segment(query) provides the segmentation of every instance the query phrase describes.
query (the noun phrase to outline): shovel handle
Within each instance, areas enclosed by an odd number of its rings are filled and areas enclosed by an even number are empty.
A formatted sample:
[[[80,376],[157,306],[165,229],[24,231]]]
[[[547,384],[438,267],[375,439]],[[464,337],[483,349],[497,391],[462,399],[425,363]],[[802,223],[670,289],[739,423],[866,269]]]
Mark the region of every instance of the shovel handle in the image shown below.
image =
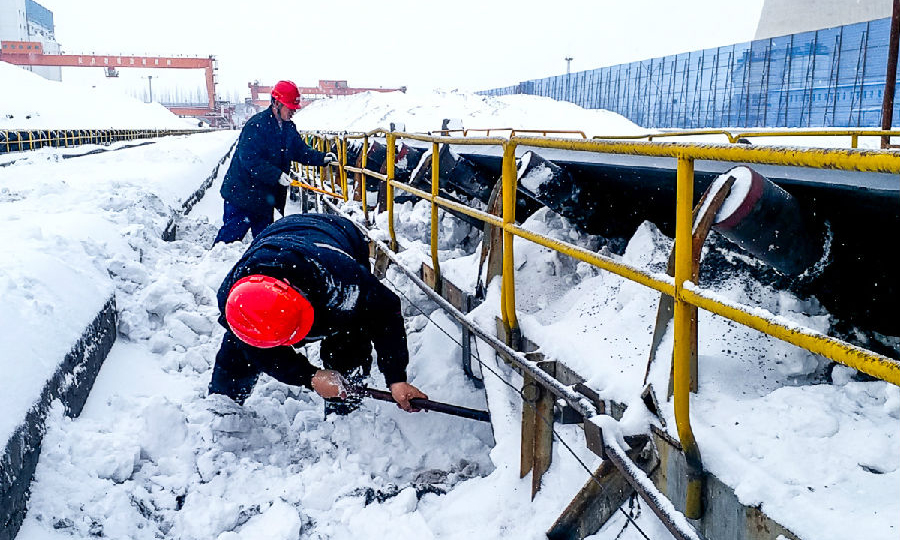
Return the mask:
[[[486,422],[490,422],[490,415],[488,411],[473,409],[420,398],[414,398],[409,401],[412,406],[419,409],[433,411],[475,420]],[[389,392],[368,387],[358,388],[358,394],[382,401],[391,402],[395,402],[392,396]]]

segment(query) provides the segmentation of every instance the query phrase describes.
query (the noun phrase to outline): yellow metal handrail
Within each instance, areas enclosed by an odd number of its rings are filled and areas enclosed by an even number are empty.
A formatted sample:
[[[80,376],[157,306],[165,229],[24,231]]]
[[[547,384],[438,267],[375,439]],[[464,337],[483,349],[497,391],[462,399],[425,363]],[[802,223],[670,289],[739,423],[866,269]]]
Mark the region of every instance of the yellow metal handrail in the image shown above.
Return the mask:
[[[307,189],[316,193],[345,201],[349,200],[348,196],[345,167],[346,155],[346,148],[343,139],[335,137],[333,142],[337,145],[339,160],[338,158],[337,185],[335,181],[335,173],[332,166],[325,166],[313,167],[292,162],[292,169],[310,182],[293,179],[292,186]],[[307,145],[322,152],[328,152],[330,147],[330,140],[328,136],[320,133],[312,133],[305,136]],[[330,190],[325,184],[327,179],[330,185]]]
[[[674,348],[673,355],[674,409],[678,434],[691,471],[688,480],[685,515],[699,518],[701,501],[700,455],[690,423],[690,360],[697,346],[691,337],[693,307],[701,308],[896,385],[900,386],[900,362],[840,340],[761,315],[754,308],[724,301],[706,293],[691,282],[693,258],[692,241],[692,209],[695,160],[702,160],[809,167],[900,174],[900,154],[878,150],[873,151],[789,148],[642,142],[619,142],[602,139],[580,140],[513,136],[508,139],[440,137],[377,130],[354,137],[364,138],[364,149],[368,149],[368,137],[378,134],[387,138],[387,175],[380,175],[363,167],[347,169],[387,182],[388,223],[393,249],[397,247],[394,225],[393,189],[398,188],[431,202],[431,254],[435,269],[439,273],[437,254],[437,206],[451,209],[502,228],[503,238],[501,297],[501,316],[510,337],[518,334],[515,304],[513,237],[518,236],[672,296],[674,300]],[[539,148],[672,158],[676,160],[676,209],[675,276],[652,274],[614,259],[524,229],[515,224],[516,151],[519,146]],[[395,180],[394,157],[398,138],[432,143],[432,157],[438,155],[438,144],[501,146],[502,150],[502,218],[438,197],[439,173],[436,159],[432,159],[432,184],[430,194]]]
[[[518,133],[540,134],[546,136],[551,134],[558,135],[568,134],[579,135],[586,140],[587,136],[582,130],[552,130],[530,129],[504,128],[467,128],[465,129],[458,129],[438,130],[429,132],[429,135],[438,134],[442,136],[449,136],[453,133],[462,133],[464,137],[468,137],[471,132],[483,133],[489,137],[492,132],[510,132],[510,136],[514,136]]]
[[[598,135],[591,138],[595,139],[616,140],[637,140],[646,139],[649,143],[655,139],[712,135],[724,135],[730,143],[740,143],[741,139],[771,137],[851,137],[851,148],[858,148],[859,137],[881,137],[900,136],[900,131],[895,130],[867,129],[850,129],[836,128],[834,129],[795,129],[744,131],[735,131],[720,129],[705,129],[658,132],[636,135]]]
[[[34,150],[46,147],[72,147],[87,144],[107,145],[113,142],[137,139],[144,139],[175,135],[184,135],[208,132],[212,129],[194,130],[170,130],[154,129],[132,130],[115,129],[99,130],[75,129],[8,129],[0,131],[0,154]]]
[[[693,186],[693,162],[698,159],[733,162],[822,168],[869,172],[900,173],[900,156],[892,152],[824,149],[809,149],[638,142],[614,142],[598,139],[580,140],[528,137],[501,138],[466,138],[440,137],[376,129],[368,133],[346,136],[367,140],[370,136],[385,135],[392,144],[399,138],[439,144],[498,146],[503,147],[503,191],[508,197],[503,217],[499,219],[489,214],[417,189],[393,179],[393,170],[388,160],[388,174],[382,175],[364,168],[347,167],[347,170],[388,182],[388,189],[398,188],[445,208],[454,210],[503,228],[505,234],[521,237],[672,296],[681,301],[702,308],[847,365],[896,385],[900,385],[900,363],[878,354],[836,339],[810,332],[803,332],[753,314],[742,306],[727,305],[683,286],[690,280],[649,273],[610,257],[605,257],[582,248],[522,229],[514,221],[515,165],[515,149],[519,146],[671,158],[678,160],[677,182],[681,189],[677,200],[687,207],[677,213],[676,231],[680,221],[690,232],[690,197],[684,197],[688,185]],[[514,300],[505,297],[503,304],[508,311],[506,323],[515,328]],[[503,279],[508,289],[504,296],[514,297],[513,272],[504,272]],[[688,271],[676,274],[690,276],[691,251],[687,250],[680,258],[676,252],[676,264],[687,262]],[[504,249],[504,260],[512,267],[512,249]],[[389,199],[389,224],[394,221]],[[392,233],[392,241],[396,243],[396,236]],[[686,239],[681,245],[691,245]]]

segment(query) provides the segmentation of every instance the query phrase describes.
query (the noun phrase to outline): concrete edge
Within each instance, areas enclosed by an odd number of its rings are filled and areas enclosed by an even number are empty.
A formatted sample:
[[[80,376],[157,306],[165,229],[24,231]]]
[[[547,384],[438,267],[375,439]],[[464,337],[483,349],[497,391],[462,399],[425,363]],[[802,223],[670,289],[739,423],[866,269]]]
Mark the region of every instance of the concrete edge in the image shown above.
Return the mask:
[[[775,540],[781,538],[796,540],[800,539],[797,535],[765,514],[759,506],[747,506],[740,502],[733,489],[710,473],[706,473],[703,484],[704,513],[700,520],[692,520],[693,525],[707,538],[715,540],[723,539],[744,540]],[[687,488],[687,463],[679,443],[661,430],[653,429],[652,438],[660,459],[660,466],[650,475],[651,479],[670,500],[679,511],[684,511]]]
[[[63,403],[67,416],[76,417],[81,412],[101,366],[109,353],[116,339],[118,318],[115,298],[113,294],[68,353],[53,376],[45,385],[40,397],[8,441],[0,460],[0,540],[14,540],[26,514],[31,482],[40,456],[42,439],[46,431],[45,421],[52,403],[58,399]]]

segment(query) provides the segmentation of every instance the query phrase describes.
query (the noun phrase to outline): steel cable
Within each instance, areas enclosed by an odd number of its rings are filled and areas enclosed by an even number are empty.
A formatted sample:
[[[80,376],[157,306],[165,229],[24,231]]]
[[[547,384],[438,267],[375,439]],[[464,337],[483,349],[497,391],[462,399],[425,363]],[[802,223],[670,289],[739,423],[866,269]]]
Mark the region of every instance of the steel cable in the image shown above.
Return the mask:
[[[553,435],[573,457],[576,461],[588,474],[591,479],[598,487],[601,493],[606,493],[606,489],[600,481],[566,441],[558,433],[551,423],[538,414],[534,415],[541,420],[550,430]],[[462,348],[462,344],[439,325],[421,308],[404,293],[397,284],[388,279],[385,271],[384,280],[391,284],[396,291],[407,300],[410,304],[430,321],[443,333],[455,343]],[[483,368],[487,368],[490,373],[496,376],[499,381],[508,386],[521,397],[524,403],[526,403],[537,413],[536,407],[526,399],[520,390],[507,381],[498,373],[485,364],[477,354],[476,360]],[[646,540],[650,540],[646,534],[629,514],[620,507],[618,509]],[[333,212],[342,215],[346,215],[337,206],[329,201],[323,200],[324,204]],[[380,245],[380,249],[389,249],[376,239],[375,244]],[[369,231],[355,223],[368,237]],[[410,273],[404,267],[402,273]],[[479,336],[475,333],[476,341]],[[399,262],[394,263],[402,267]],[[476,354],[478,348],[476,343]]]
[[[602,494],[606,492],[605,487],[581,458],[576,453],[572,447],[561,437],[554,427],[553,423],[538,414],[534,415],[551,430],[554,437],[574,458],[600,489]],[[418,311],[445,335],[461,348],[463,347],[462,343],[445,330],[408,296],[404,293],[400,287],[385,275],[384,280],[414,308]],[[507,381],[497,372],[480,359],[476,343],[476,361],[485,368],[501,382],[516,392],[529,407],[537,413],[536,406],[526,398],[520,389],[516,388],[513,384]],[[646,540],[650,539],[628,512],[619,507],[618,509],[627,519],[625,526],[630,522]],[[623,529],[616,538],[620,536],[624,530],[624,526]]]

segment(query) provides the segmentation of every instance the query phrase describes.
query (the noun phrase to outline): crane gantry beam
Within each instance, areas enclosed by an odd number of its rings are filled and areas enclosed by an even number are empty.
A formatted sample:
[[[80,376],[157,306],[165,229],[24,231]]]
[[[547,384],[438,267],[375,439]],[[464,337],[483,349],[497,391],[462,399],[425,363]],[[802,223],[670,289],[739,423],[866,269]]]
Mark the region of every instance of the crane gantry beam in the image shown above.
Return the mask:
[[[33,66],[125,68],[163,68],[186,69],[203,69],[205,73],[209,112],[214,112],[216,108],[215,83],[215,58],[211,56],[205,58],[197,57],[172,57],[116,55],[98,55],[44,54],[40,42],[11,42],[3,41],[0,50],[0,60],[11,64]]]

